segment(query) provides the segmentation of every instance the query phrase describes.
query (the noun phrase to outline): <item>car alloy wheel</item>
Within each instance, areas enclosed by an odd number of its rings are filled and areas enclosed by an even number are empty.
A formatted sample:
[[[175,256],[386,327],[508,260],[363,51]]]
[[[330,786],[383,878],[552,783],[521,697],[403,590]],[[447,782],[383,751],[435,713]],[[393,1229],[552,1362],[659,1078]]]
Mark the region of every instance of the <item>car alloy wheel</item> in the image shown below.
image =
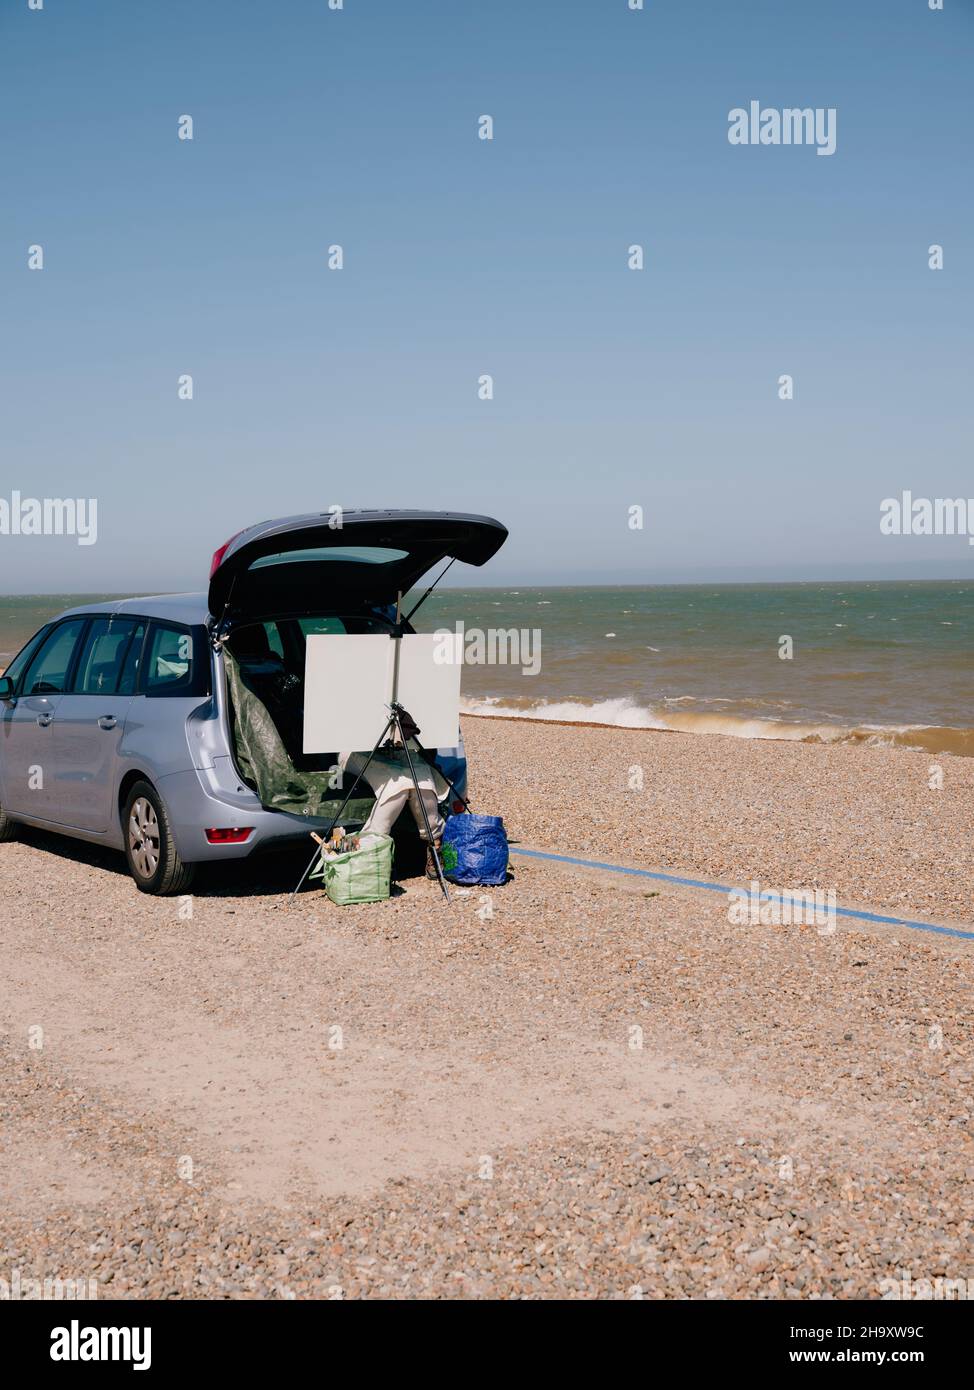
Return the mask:
[[[141,878],[150,879],[157,870],[160,854],[160,829],[155,809],[147,797],[140,797],[133,803],[129,820],[128,832],[131,860]]]

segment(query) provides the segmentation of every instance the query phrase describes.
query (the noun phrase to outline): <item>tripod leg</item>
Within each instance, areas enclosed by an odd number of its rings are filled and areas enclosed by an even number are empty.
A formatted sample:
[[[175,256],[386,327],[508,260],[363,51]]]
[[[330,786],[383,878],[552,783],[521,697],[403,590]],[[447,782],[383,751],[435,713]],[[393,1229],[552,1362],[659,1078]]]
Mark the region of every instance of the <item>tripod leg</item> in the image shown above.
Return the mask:
[[[426,807],[416,774],[408,744],[403,735],[398,713],[394,713],[394,717],[402,744],[406,755],[411,777],[420,805],[427,836],[427,843],[433,856],[435,866],[439,883],[445,899],[449,902],[450,898],[443,874],[439,851],[435,843]]]
[[[321,852],[321,846],[316,846],[311,858],[296,886],[292,892],[288,901],[288,907],[292,904],[295,898],[300,891],[308,877],[315,863]]]
[[[342,815],[380,746],[386,739],[396,719],[391,715],[381,735],[369,754],[365,764],[357,775],[332,821],[324,837],[327,842]],[[297,885],[290,896],[288,906],[292,903],[309,875],[321,851],[321,847],[317,846]]]

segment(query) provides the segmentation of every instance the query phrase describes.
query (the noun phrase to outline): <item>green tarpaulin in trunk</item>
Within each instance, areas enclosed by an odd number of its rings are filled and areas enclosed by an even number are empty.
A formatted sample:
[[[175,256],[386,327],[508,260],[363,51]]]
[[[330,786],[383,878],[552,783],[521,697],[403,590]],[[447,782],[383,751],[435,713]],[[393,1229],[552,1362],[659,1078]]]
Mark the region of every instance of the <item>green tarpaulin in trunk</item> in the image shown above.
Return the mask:
[[[255,786],[262,803],[266,808],[328,820],[338,812],[347,787],[328,785],[335,775],[326,771],[306,771],[296,768],[290,758],[272,716],[260,698],[246,685],[238,663],[225,646],[224,658],[233,713],[234,745],[238,767],[244,778]],[[343,822],[353,826],[362,824],[371,810],[373,799],[368,793],[362,796],[356,795],[343,813]]]

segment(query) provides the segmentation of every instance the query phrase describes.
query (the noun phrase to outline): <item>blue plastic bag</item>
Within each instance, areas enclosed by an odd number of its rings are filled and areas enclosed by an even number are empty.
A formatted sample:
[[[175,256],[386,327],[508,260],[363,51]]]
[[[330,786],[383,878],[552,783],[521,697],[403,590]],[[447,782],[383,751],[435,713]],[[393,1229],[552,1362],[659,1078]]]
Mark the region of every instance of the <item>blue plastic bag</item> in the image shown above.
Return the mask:
[[[501,817],[464,813],[450,817],[447,821],[442,838],[442,858],[445,877],[456,884],[469,885],[497,886],[506,883],[509,855],[507,838]]]

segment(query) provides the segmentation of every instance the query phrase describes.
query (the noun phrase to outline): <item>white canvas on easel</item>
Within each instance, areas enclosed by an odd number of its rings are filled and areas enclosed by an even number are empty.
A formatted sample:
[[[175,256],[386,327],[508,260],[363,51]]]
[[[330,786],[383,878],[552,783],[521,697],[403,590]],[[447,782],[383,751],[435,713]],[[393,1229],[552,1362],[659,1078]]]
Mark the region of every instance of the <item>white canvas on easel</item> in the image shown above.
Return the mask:
[[[419,740],[424,748],[456,747],[459,737],[459,709],[462,660],[436,661],[436,653],[442,655],[446,649],[442,637],[434,634],[411,634],[402,638],[399,675],[399,702],[411,715],[420,729]],[[454,655],[458,645],[454,642],[449,650]]]
[[[307,638],[306,652],[303,748],[305,753],[371,750],[388,719],[390,638],[384,635],[348,634],[344,635],[312,635]]]
[[[387,724],[393,692],[396,640],[382,634],[318,635],[307,637],[306,652],[303,752],[371,751]],[[410,634],[399,639],[398,701],[420,727],[420,743],[427,749],[455,746],[458,740],[461,661],[437,661],[434,653],[443,651],[442,640],[431,634]]]

